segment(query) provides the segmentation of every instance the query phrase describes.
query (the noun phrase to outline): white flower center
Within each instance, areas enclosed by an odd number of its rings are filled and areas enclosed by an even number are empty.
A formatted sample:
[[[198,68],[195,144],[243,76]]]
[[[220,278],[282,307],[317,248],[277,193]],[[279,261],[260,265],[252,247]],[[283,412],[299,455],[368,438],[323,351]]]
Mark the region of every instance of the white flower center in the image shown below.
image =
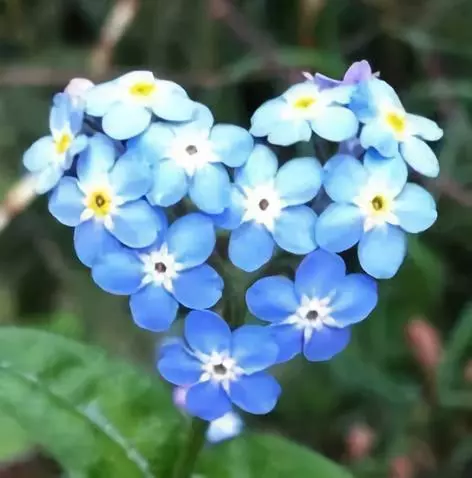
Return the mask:
[[[143,268],[144,276],[142,281],[142,285],[153,283],[157,285],[161,285],[170,292],[174,291],[172,281],[178,276],[178,272],[182,269],[182,265],[176,262],[172,254],[168,253],[168,248],[166,244],[163,244],[160,249],[151,252],[147,254],[140,254],[140,258],[143,263]]]
[[[235,360],[226,353],[213,352],[211,355],[203,355],[199,358],[202,362],[202,374],[199,380],[202,382],[210,380],[222,384],[224,388],[228,388],[230,382],[238,379],[241,374],[243,374],[243,370],[238,366]]]
[[[274,229],[275,221],[280,215],[284,207],[283,201],[281,200],[273,182],[260,185],[252,189],[248,188],[243,188],[243,193],[245,197],[244,202],[244,207],[245,211],[242,220],[243,222],[250,221],[254,221],[259,224],[263,224],[270,232]]]

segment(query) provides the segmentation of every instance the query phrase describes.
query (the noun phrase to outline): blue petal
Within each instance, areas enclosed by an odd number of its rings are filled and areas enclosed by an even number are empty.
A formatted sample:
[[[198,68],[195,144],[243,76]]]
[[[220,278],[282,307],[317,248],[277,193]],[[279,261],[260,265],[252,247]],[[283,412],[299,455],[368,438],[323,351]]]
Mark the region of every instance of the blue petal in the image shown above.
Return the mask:
[[[322,169],[320,164],[315,158],[307,157],[294,159],[284,164],[279,170],[276,176],[275,182],[275,186],[281,198],[286,205],[290,206],[303,204],[313,199],[320,189],[322,182]]]
[[[306,254],[316,249],[317,245],[315,238],[315,229],[317,216],[313,210],[307,206],[294,206],[282,210],[281,215],[276,219],[273,235],[275,241],[279,247],[294,254]]]
[[[351,334],[349,328],[338,329],[329,327],[324,327],[320,330],[314,330],[310,339],[305,343],[303,352],[306,358],[310,361],[324,361],[329,360],[345,349],[349,342]]]
[[[71,159],[75,156],[83,151],[88,145],[88,138],[86,135],[80,134],[79,136],[75,137],[68,151],[67,152],[68,157]]]
[[[115,148],[112,140],[111,140],[104,135],[98,133],[89,139],[88,147],[79,157],[77,164],[77,174],[80,184],[93,184],[97,182],[97,178],[103,177],[110,171],[114,164],[115,160]]]
[[[144,196],[150,189],[152,182],[150,170],[148,166],[137,158],[133,153],[126,153],[115,164],[110,174],[110,182],[114,191],[120,198],[126,202],[138,199]]]
[[[279,353],[277,357],[277,363],[282,363],[290,360],[300,353],[303,348],[303,329],[295,327],[294,325],[282,324],[274,324],[270,329],[274,337],[279,348]]]
[[[418,185],[409,183],[395,200],[394,207],[394,213],[399,219],[401,228],[410,233],[419,233],[429,228],[435,221],[437,217],[436,205],[434,199],[430,193]]]
[[[359,195],[361,189],[366,183],[368,179],[368,175],[361,162],[352,156],[344,155],[336,155],[327,162],[324,167],[326,172],[323,185],[327,193],[333,201],[340,202],[351,202],[355,197]]]
[[[429,146],[425,142],[418,138],[414,137],[408,137],[400,146],[400,152],[405,161],[417,172],[428,177],[437,177],[440,169],[438,160],[435,154]]]
[[[270,132],[273,125],[280,121],[282,111],[286,106],[286,102],[280,98],[277,98],[266,101],[256,110],[251,119],[251,127],[250,132],[253,136],[258,137],[267,136]]]
[[[212,113],[210,109],[205,105],[197,102],[193,102],[194,110],[192,114],[191,120],[184,123],[176,123],[183,126],[185,126],[186,131],[194,131],[203,133],[208,134],[214,123],[214,118]]]
[[[295,289],[299,297],[305,296],[308,298],[324,298],[337,288],[339,282],[344,278],[346,269],[343,259],[341,257],[323,250],[317,250],[306,256],[296,270],[295,279]]]
[[[175,260],[185,268],[190,268],[204,263],[212,253],[215,246],[216,239],[214,227],[210,218],[198,213],[192,213],[178,219],[169,227],[166,240],[168,247],[170,253],[174,255]]]
[[[64,127],[68,126],[69,121],[69,117],[71,110],[71,101],[69,95],[65,93],[59,93],[54,96],[53,101],[53,105],[51,108],[49,118],[49,127],[51,131],[59,131],[64,129]]]
[[[177,345],[171,349],[166,350],[166,353],[161,356],[157,366],[160,373],[164,379],[175,385],[182,386],[189,386],[198,382],[201,375],[201,363],[185,351],[181,345]]]
[[[364,274],[349,274],[341,280],[336,289],[336,293],[333,300],[330,305],[332,310],[331,314],[338,324],[344,327],[364,320],[372,311],[376,306],[378,298],[376,281]]]
[[[404,259],[406,253],[407,243],[405,233],[398,227],[387,224],[383,227],[377,227],[365,233],[359,243],[358,252],[359,260],[362,267],[368,274],[378,279],[388,279],[395,275]]]
[[[173,290],[175,298],[183,305],[188,308],[197,310],[209,308],[216,304],[221,297],[223,288],[223,281],[216,271],[207,264],[203,264],[194,268],[183,271],[173,280]]]
[[[408,127],[412,130],[412,134],[421,138],[428,141],[436,141],[442,138],[443,134],[443,130],[437,125],[437,123],[427,118],[416,115],[411,114],[407,114],[407,121]]]
[[[84,95],[86,107],[86,113],[92,116],[102,117],[119,98],[119,90],[114,82],[109,82],[97,85],[88,90]]]
[[[274,241],[271,235],[264,226],[251,222],[243,224],[231,233],[229,244],[229,257],[232,263],[241,269],[247,272],[252,272],[258,269],[269,261],[273,254],[274,248]]]
[[[216,225],[224,229],[233,230],[240,226],[245,211],[244,202],[244,197],[240,190],[237,186],[233,185],[231,188],[230,199],[230,205],[220,214],[211,216],[215,224]]]
[[[121,251],[112,252],[98,258],[93,266],[92,273],[92,277],[96,284],[104,290],[110,293],[118,295],[129,295],[135,293],[140,287],[144,276],[143,263],[139,258],[136,252],[122,248]]]
[[[375,119],[364,126],[360,135],[360,142],[363,148],[366,149],[372,147],[378,151],[382,155],[386,157],[391,157],[398,153],[398,142],[395,138],[392,131],[379,119]]]
[[[122,140],[128,139],[141,133],[150,125],[152,113],[149,110],[142,106],[129,103],[120,103],[113,104],[103,117],[102,123],[103,131],[113,139]]]
[[[232,402],[245,411],[254,414],[267,414],[274,408],[281,392],[281,388],[277,381],[270,375],[264,372],[260,372],[247,376],[243,376],[238,380],[230,383],[229,394]]]
[[[152,171],[153,179],[153,184],[150,191],[147,196],[150,203],[154,205],[158,205],[164,207],[170,206],[175,204],[185,196],[188,190],[188,181],[187,176],[183,168],[174,161],[170,159],[161,161],[155,164]]]
[[[242,418],[236,412],[229,412],[218,419],[214,420],[211,422],[206,434],[206,438],[208,442],[214,444],[236,437],[242,432],[244,425]]]
[[[214,352],[229,352],[231,348],[231,331],[227,323],[217,314],[213,312],[204,310],[206,311],[193,311],[188,314],[185,320],[184,331],[185,338],[192,350],[208,355],[210,355]]]
[[[306,142],[310,140],[312,133],[309,122],[303,119],[294,119],[288,120],[280,119],[280,121],[272,125],[267,138],[269,143],[281,146],[288,146],[300,142]]]
[[[170,125],[163,123],[152,123],[148,129],[141,135],[129,140],[128,145],[130,149],[136,149],[149,165],[153,165],[160,160],[166,157],[170,144],[175,138],[175,133],[173,129]]]
[[[51,214],[64,225],[76,227],[80,222],[80,217],[84,209],[84,205],[83,202],[84,196],[78,185],[77,179],[70,177],[62,178],[55,190],[53,192],[50,198],[48,207]]]
[[[190,415],[199,417],[204,420],[212,421],[221,417],[231,410],[231,403],[226,393],[223,389],[220,384],[209,381],[195,384],[188,390],[186,398],[186,409]]]
[[[215,152],[221,159],[223,163],[230,167],[240,167],[246,162],[254,147],[254,140],[247,130],[238,126],[227,124],[219,124],[214,126],[211,132],[210,137]]]
[[[299,306],[299,300],[295,293],[294,283],[286,277],[280,276],[273,276],[260,279],[253,284],[246,292],[246,301],[249,311],[259,319],[271,322],[276,322],[284,320],[293,314]]]
[[[63,169],[55,165],[51,165],[35,175],[35,190],[37,194],[43,194],[49,191],[56,186],[61,179],[64,173]]]
[[[237,365],[243,369],[245,374],[252,374],[263,370],[273,365],[276,361],[279,349],[268,328],[254,325],[245,325],[233,332],[233,341],[231,357],[235,359]]]
[[[377,107],[378,106],[384,104],[388,101],[388,103],[394,106],[395,108],[403,110],[403,106],[394,89],[386,82],[382,80],[376,78],[372,78],[367,84],[373,99]]]
[[[134,322],[141,328],[155,332],[162,332],[168,330],[170,326],[177,316],[178,307],[178,303],[173,296],[169,293],[161,286],[152,283],[147,286],[134,293],[130,298],[130,308]]]
[[[235,183],[242,187],[246,187],[253,188],[258,185],[266,183],[274,179],[278,168],[278,161],[276,156],[267,146],[257,144],[255,147],[245,165],[235,170]]]
[[[322,114],[317,115],[317,117],[310,121],[313,131],[319,136],[330,141],[340,142],[351,138],[356,135],[359,125],[358,121],[353,112],[346,108],[341,106],[330,106],[323,109]]]
[[[196,171],[190,185],[189,196],[198,208],[203,211],[210,214],[218,214],[223,212],[230,202],[231,188],[228,172],[222,164],[207,164]]]
[[[138,200],[132,202],[126,203],[119,207],[113,217],[113,226],[110,232],[122,243],[130,247],[142,248],[150,245],[156,240],[159,226],[157,222],[154,210],[145,200]]]
[[[340,252],[349,249],[359,241],[363,232],[363,217],[360,209],[356,206],[348,204],[339,204],[335,203],[328,206],[319,217],[317,221],[315,234],[316,240],[319,246],[332,252]]]
[[[47,167],[53,160],[53,156],[55,155],[54,142],[52,136],[45,136],[34,142],[23,155],[23,163],[26,169],[32,172],[38,172]]]
[[[186,121],[191,119],[196,107],[196,103],[189,99],[182,87],[172,82],[164,80],[159,80],[157,84],[158,93],[153,101],[151,106],[154,113],[158,116],[169,121]]]

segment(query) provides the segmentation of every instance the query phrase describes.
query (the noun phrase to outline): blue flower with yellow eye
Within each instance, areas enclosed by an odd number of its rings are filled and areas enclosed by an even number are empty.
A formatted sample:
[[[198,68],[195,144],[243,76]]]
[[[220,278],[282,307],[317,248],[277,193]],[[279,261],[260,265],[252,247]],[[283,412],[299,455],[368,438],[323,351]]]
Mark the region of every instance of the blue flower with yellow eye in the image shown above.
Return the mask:
[[[55,96],[49,119],[49,126],[51,135],[40,138],[24,153],[23,163],[26,168],[35,175],[35,187],[37,192],[41,194],[51,190],[59,181],[64,174],[72,165],[74,157],[87,146],[87,137],[81,133],[83,121],[83,109],[78,105],[74,104],[70,96],[64,92]]]
[[[112,138],[119,140],[125,140],[140,134],[150,125],[153,114],[167,121],[186,121],[191,119],[194,109],[194,102],[190,100],[182,87],[171,81],[156,79],[150,71],[135,71],[126,74],[116,79],[93,87],[84,93],[87,114],[96,117],[101,117],[103,131]]]
[[[346,140],[355,136],[358,130],[358,121],[354,113],[347,108],[353,91],[353,87],[344,85],[334,88],[322,89],[314,81],[307,81],[292,86],[279,97],[266,102],[257,109],[251,119],[251,134],[257,137],[266,137],[269,142],[275,145],[287,146],[300,141],[309,141],[313,132],[322,138],[332,141],[339,142]]]
[[[435,154],[425,141],[437,141],[442,137],[443,131],[434,121],[417,115],[407,113],[393,88],[384,81],[375,78],[360,84],[351,107],[363,125],[360,135],[360,143],[364,149],[373,148],[383,156],[390,157],[400,154],[403,159],[416,171],[428,177],[436,177],[439,173],[439,164]]]
[[[89,147],[79,157],[77,164],[77,177],[65,177],[60,180],[49,201],[49,209],[53,216],[65,225],[74,227],[74,244],[79,259],[86,265],[90,267],[100,255],[111,248],[116,247],[118,241],[130,247],[145,247],[154,242],[161,227],[159,216],[143,197],[148,192],[151,185],[149,170],[129,152],[115,161],[116,154],[113,142],[101,134],[97,134],[89,140]]]
[[[407,244],[406,233],[419,233],[430,227],[436,219],[437,213],[434,199],[424,188],[412,183],[407,183],[407,168],[401,157],[383,158],[373,151],[369,151],[365,154],[363,163],[355,158],[344,155],[334,156],[325,166],[325,173],[324,187],[329,197],[334,201],[319,216],[316,226],[316,239],[320,247],[333,252],[345,251],[358,243],[358,256],[362,268],[375,278],[384,279],[392,277],[398,270],[405,256]]]

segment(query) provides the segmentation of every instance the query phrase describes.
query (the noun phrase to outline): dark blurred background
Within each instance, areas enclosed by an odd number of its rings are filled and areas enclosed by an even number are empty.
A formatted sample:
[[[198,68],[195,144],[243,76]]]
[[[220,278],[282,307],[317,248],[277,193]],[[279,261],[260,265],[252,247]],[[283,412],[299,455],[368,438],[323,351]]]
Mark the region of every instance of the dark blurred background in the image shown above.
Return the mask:
[[[181,83],[193,98],[210,106],[217,120],[247,126],[251,114],[261,102],[281,92],[290,81],[300,81],[300,71],[321,72],[339,78],[351,62],[365,58],[396,88],[409,111],[436,119],[446,132],[437,149],[443,173],[438,180],[426,182],[438,200],[439,219],[429,232],[411,240],[408,258],[397,277],[380,285],[381,299],[375,314],[355,328],[354,342],[343,354],[328,364],[307,364],[300,359],[277,371],[286,391],[272,416],[251,422],[257,427],[270,429],[301,442],[348,466],[358,478],[472,478],[472,127],[470,117],[472,94],[472,1],[463,0],[0,0],[0,191],[5,200],[0,206],[0,323],[44,329],[99,345],[152,371],[155,336],[135,328],[129,316],[126,300],[100,292],[73,254],[71,230],[60,225],[48,214],[45,197],[28,204],[28,184],[22,181],[21,153],[39,136],[46,134],[51,94],[64,88],[71,77],[86,77],[99,81],[139,67]],[[34,441],[0,404],[0,477],[55,476],[55,464],[36,452]],[[282,153],[289,156],[298,152],[294,149]]]

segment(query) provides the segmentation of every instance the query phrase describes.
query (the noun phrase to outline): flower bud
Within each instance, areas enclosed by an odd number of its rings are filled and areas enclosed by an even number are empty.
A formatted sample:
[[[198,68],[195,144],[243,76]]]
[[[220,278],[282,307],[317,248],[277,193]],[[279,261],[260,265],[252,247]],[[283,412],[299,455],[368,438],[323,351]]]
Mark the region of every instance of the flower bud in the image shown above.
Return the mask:
[[[350,460],[358,461],[368,456],[374,444],[375,438],[375,433],[368,425],[361,423],[353,425],[349,430],[346,439],[347,455]]]
[[[406,456],[399,456],[392,460],[390,467],[390,471],[389,478],[414,478],[414,470],[412,462],[410,458]]]
[[[423,319],[419,318],[410,321],[406,327],[406,335],[411,350],[415,358],[426,373],[434,373],[441,358],[442,352],[442,342],[437,329]]]

